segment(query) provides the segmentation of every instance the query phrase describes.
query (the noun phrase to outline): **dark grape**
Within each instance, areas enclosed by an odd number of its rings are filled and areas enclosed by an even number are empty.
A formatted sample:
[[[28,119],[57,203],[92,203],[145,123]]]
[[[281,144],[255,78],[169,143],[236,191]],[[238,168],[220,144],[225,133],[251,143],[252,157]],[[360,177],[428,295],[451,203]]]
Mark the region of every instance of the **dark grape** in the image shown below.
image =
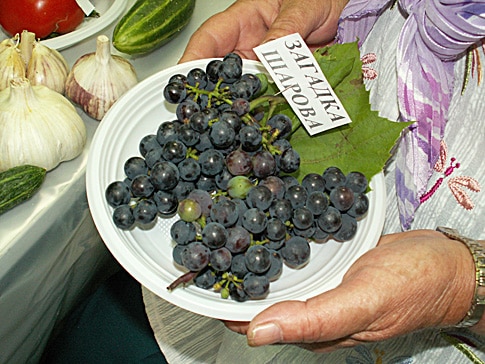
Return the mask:
[[[310,246],[306,238],[295,236],[297,237],[292,237],[286,241],[284,246],[281,249],[281,253],[284,260],[287,265],[293,268],[299,268],[308,263],[310,256]]]
[[[154,193],[153,198],[157,206],[158,212],[164,216],[170,216],[174,214],[177,210],[178,206],[178,200],[176,196],[172,192],[159,190]]]
[[[314,216],[312,212],[308,209],[305,207],[297,207],[293,212],[293,214],[292,221],[296,228],[302,230],[307,229],[313,225],[314,220]]]
[[[179,182],[180,173],[176,165],[171,162],[165,161],[156,163],[152,168],[150,176],[150,180],[154,187],[159,190],[169,191],[176,187]]]
[[[227,248],[224,247],[217,249],[211,251],[210,258],[210,266],[215,270],[221,272],[227,271],[231,266],[232,256],[231,252],[227,249]]]
[[[187,148],[183,143],[178,140],[168,140],[162,147],[162,157],[166,160],[171,162],[177,164],[186,158]]]
[[[351,216],[356,218],[360,218],[365,215],[368,210],[369,206],[369,200],[366,194],[362,193],[357,193],[354,197],[354,202],[352,206],[346,213]]]
[[[249,246],[251,241],[251,237],[248,231],[241,226],[235,226],[227,229],[227,240],[225,246],[228,250],[235,254],[245,252]]]
[[[148,167],[144,158],[136,156],[130,158],[125,162],[124,167],[124,171],[127,178],[132,179],[139,175],[148,173]]]
[[[148,224],[153,222],[157,216],[158,211],[156,203],[151,199],[142,199],[138,201],[133,209],[133,216],[138,223],[144,224]]]
[[[196,239],[196,229],[193,223],[182,220],[178,220],[171,226],[170,233],[172,238],[177,244],[182,245],[186,245]]]
[[[292,128],[292,124],[291,120],[287,115],[283,114],[275,114],[268,120],[267,125],[274,129],[278,130],[278,138],[286,138],[291,134]]]
[[[267,223],[267,218],[264,212],[256,208],[249,208],[244,214],[242,219],[242,223],[243,227],[247,229],[250,232],[254,234],[258,234],[264,231],[266,227]]]
[[[315,173],[308,173],[302,180],[301,185],[307,189],[308,193],[311,193],[315,191],[324,192],[325,190],[325,181],[322,175]]]
[[[342,212],[344,212],[351,208],[354,202],[354,193],[349,187],[343,186],[337,186],[331,190],[329,197],[332,204],[336,208]]]
[[[229,199],[221,199],[214,204],[211,209],[210,214],[211,220],[220,224],[226,227],[229,227],[235,224],[238,219],[238,213],[236,203]]]
[[[242,116],[250,111],[250,104],[248,100],[244,98],[236,98],[233,102],[231,106],[231,110],[235,112],[238,116]]]
[[[321,214],[326,210],[329,205],[329,200],[328,195],[321,191],[314,191],[309,194],[307,198],[305,206],[313,213],[313,215],[317,216]]]
[[[186,246],[183,250],[181,254],[182,265],[191,271],[200,271],[208,265],[210,257],[210,249],[202,243],[198,242],[192,242]]]
[[[140,154],[144,157],[151,150],[156,148],[160,148],[160,145],[157,140],[157,136],[154,134],[149,134],[142,138],[142,139],[139,144],[139,148]]]
[[[191,119],[191,117],[201,109],[199,105],[194,101],[189,99],[186,99],[177,105],[176,112],[176,116],[178,120],[183,122]]]
[[[221,149],[227,148],[233,144],[235,139],[236,134],[235,131],[228,122],[224,121],[221,121],[214,123],[210,129],[209,133],[209,137],[214,147]]]
[[[149,176],[147,175],[139,175],[132,179],[132,181],[130,187],[132,194],[136,197],[149,197],[154,192],[155,188]]]
[[[334,207],[330,206],[325,210],[325,212],[320,215],[317,220],[318,226],[325,232],[329,233],[333,233],[339,229],[342,223],[340,211]]]
[[[323,175],[322,175],[325,181],[325,185],[327,190],[330,190],[338,186],[344,185],[346,180],[346,177],[342,171],[337,167],[329,167],[324,171]]]
[[[120,205],[114,209],[112,218],[115,225],[119,228],[125,230],[132,228],[135,222],[135,220],[131,207],[128,205]]]
[[[275,281],[281,276],[283,268],[283,259],[280,253],[276,251],[270,251],[270,259],[271,263],[270,267],[266,273],[265,274],[266,277],[271,281]]]
[[[252,164],[253,174],[257,177],[263,179],[274,174],[276,169],[276,162],[272,154],[266,150],[257,151],[253,156],[251,160]]]
[[[239,139],[243,150],[251,152],[258,150],[262,144],[262,134],[260,130],[256,127],[251,125],[245,125],[240,129],[239,134]]]
[[[272,218],[268,220],[268,221],[266,229],[266,237],[271,240],[274,241],[280,241],[284,239],[287,233],[286,226],[283,221],[277,218]]]
[[[204,289],[209,289],[213,287],[216,282],[216,273],[210,269],[206,268],[205,267],[194,279],[194,284],[198,287]]]
[[[338,231],[337,231],[332,235],[335,240],[342,241],[348,241],[352,239],[355,235],[357,231],[357,222],[355,218],[347,214],[343,214],[341,218],[342,223]]]
[[[204,151],[199,155],[199,163],[201,167],[201,171],[204,175],[209,176],[215,176],[223,170],[224,166],[224,157],[220,151],[213,149],[208,149]]]
[[[199,68],[194,68],[189,71],[187,75],[187,84],[197,87],[201,89],[205,88],[207,84],[207,77],[206,73],[203,69]]]
[[[250,189],[246,197],[246,201],[247,205],[251,208],[256,208],[262,210],[267,210],[270,206],[273,200],[273,196],[271,190],[265,186],[261,185],[257,185]]]
[[[244,254],[238,254],[233,256],[231,263],[231,272],[235,275],[240,278],[242,278],[249,272],[246,266],[245,258]]]
[[[187,91],[185,87],[184,83],[177,81],[172,81],[174,82],[169,82],[165,87],[163,93],[164,97],[168,102],[173,104],[177,104],[181,102],[185,99],[187,95]]]
[[[201,169],[199,163],[195,159],[191,158],[187,158],[180,162],[178,165],[179,174],[180,178],[186,181],[197,181],[199,178],[201,173]]]
[[[349,187],[350,188],[356,193],[364,193],[366,190],[368,186],[368,181],[364,174],[360,172],[355,171],[348,174],[347,174],[345,182],[345,186]]]
[[[129,203],[131,199],[131,195],[129,186],[125,182],[121,181],[115,181],[108,185],[105,192],[105,197],[107,201],[110,206],[115,207],[122,205],[125,205]]]
[[[217,249],[222,247],[226,244],[228,233],[226,229],[222,224],[215,222],[210,222],[203,228],[202,233],[202,243],[212,249]]]
[[[268,294],[269,290],[269,280],[266,276],[262,275],[257,275],[253,273],[248,273],[244,278],[243,283],[243,287],[245,292],[253,299],[259,299],[264,298]]]
[[[269,209],[270,216],[276,218],[277,218],[284,222],[288,221],[291,219],[292,213],[293,208],[291,202],[287,199],[278,199],[273,201]]]
[[[286,199],[290,202],[293,209],[305,206],[306,200],[307,202],[308,193],[306,189],[302,186],[300,185],[294,185],[289,187],[286,191],[285,195],[285,199]]]
[[[278,161],[278,165],[281,170],[282,171],[286,173],[292,173],[297,171],[300,165],[300,157],[297,151],[292,148],[287,148],[289,149],[284,150],[280,156],[279,157]]]
[[[252,164],[250,155],[245,151],[240,149],[236,149],[228,154],[225,159],[226,166],[229,171],[233,176],[242,175],[248,175],[252,170]]]
[[[245,261],[247,269],[251,272],[259,274],[264,273],[270,268],[271,262],[270,251],[265,247],[261,245],[254,245],[247,250],[245,254]]]

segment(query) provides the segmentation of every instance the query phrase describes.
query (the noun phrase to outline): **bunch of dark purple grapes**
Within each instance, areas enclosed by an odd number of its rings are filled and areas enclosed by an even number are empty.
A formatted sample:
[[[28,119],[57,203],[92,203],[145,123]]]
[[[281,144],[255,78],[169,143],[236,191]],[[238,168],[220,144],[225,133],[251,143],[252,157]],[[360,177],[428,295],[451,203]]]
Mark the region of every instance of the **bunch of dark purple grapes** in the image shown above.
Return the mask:
[[[130,229],[134,226],[151,224],[160,216],[173,216],[176,212],[178,205],[192,190],[197,189],[213,192],[226,190],[228,181],[235,176],[249,176],[254,180],[281,173],[293,173],[299,169],[300,158],[287,139],[292,131],[292,120],[284,114],[270,114],[265,110],[285,101],[281,97],[262,94],[268,84],[264,75],[256,75],[242,72],[242,60],[238,55],[230,53],[222,60],[213,60],[207,64],[206,69],[194,68],[185,75],[174,74],[164,88],[164,97],[168,102],[177,104],[175,119],[166,121],[160,124],[156,133],[147,135],[140,141],[139,150],[141,155],[130,158],[124,164],[125,180],[112,182],[106,189],[107,202],[114,208],[113,221],[120,229]]]
[[[197,287],[219,291],[224,298],[230,297],[237,301],[263,298],[269,293],[270,282],[279,279],[284,265],[293,268],[300,268],[306,265],[310,258],[310,241],[322,243],[331,238],[341,242],[350,240],[356,235],[357,223],[368,211],[369,203],[366,193],[368,186],[367,178],[358,171],[344,175],[338,167],[329,167],[322,174],[310,173],[300,181],[290,175],[280,176],[272,175],[260,180],[256,186],[245,177],[235,177],[229,181],[227,194],[214,197],[202,190],[194,190],[180,203],[178,220],[172,225],[171,236],[176,244],[173,250],[174,261],[189,271],[174,282],[169,288],[172,289],[181,284],[192,280]]]
[[[292,121],[287,115],[275,112],[279,103],[285,103],[284,98],[266,94],[267,80],[264,75],[243,73],[241,57],[230,53],[224,59],[210,61],[205,69],[194,68],[185,75],[179,74],[173,75],[165,86],[163,94],[166,101],[177,105],[174,119],[162,122],[155,133],[147,135],[139,142],[140,156],[132,156],[124,164],[125,180],[112,182],[106,189],[106,200],[113,209],[113,221],[118,228],[127,230],[139,226],[145,228],[154,227],[157,217],[173,217],[178,213],[179,219],[171,226],[171,237],[176,243],[173,249],[173,260],[188,271],[170,285],[170,289],[192,281],[199,287],[220,291],[223,298],[231,297],[238,301],[263,298],[267,295],[270,282],[278,278],[284,265],[295,268],[303,267],[310,258],[310,241],[323,242],[330,238],[341,241],[351,240],[356,232],[358,221],[368,210],[367,180],[359,171],[344,175],[337,167],[330,167],[323,174],[311,173],[299,181],[290,175],[299,170],[300,157],[289,141],[292,130]]]

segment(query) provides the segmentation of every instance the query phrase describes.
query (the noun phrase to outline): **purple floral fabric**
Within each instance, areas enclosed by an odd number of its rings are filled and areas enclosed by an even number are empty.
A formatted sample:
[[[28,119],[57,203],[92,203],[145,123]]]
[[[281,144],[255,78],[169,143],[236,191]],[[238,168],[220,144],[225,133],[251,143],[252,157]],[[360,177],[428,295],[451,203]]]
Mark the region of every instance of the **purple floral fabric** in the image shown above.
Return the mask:
[[[368,35],[379,15],[391,6],[399,6],[401,11],[408,15],[400,34],[396,58],[396,65],[398,80],[397,90],[399,102],[400,121],[416,121],[403,133],[396,163],[396,189],[402,229],[409,229],[420,202],[420,196],[425,192],[434,165],[437,161],[447,119],[448,110],[453,92],[454,74],[454,60],[463,56],[469,47],[485,37],[485,0],[458,1],[454,0],[399,0],[395,5],[393,0],[350,0],[342,14],[339,26],[338,41],[343,43],[357,41],[362,42]]]

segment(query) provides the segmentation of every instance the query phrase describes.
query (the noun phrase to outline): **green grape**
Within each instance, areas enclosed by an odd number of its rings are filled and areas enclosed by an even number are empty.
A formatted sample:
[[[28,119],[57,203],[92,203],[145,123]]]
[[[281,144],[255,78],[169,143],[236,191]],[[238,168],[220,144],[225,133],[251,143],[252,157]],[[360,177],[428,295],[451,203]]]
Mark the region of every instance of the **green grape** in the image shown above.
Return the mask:
[[[197,201],[190,199],[185,199],[181,201],[180,202],[178,208],[178,214],[181,219],[187,222],[191,222],[195,221],[200,218],[200,217],[202,213],[202,209],[200,205]]]
[[[228,181],[227,190],[230,197],[235,198],[239,198],[244,199],[249,191],[253,186],[252,182],[250,181],[248,177],[244,176],[235,176]]]

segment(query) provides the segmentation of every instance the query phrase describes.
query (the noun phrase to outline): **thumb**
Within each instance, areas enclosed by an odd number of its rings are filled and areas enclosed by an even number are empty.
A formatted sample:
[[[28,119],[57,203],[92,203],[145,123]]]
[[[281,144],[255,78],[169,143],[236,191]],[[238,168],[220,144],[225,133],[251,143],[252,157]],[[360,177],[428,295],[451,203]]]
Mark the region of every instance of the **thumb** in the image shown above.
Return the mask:
[[[375,313],[368,308],[377,306],[371,303],[377,296],[363,289],[363,285],[352,281],[304,302],[298,301],[287,301],[275,304],[256,316],[249,325],[247,333],[248,345],[257,346],[279,343],[306,343],[327,342],[340,339],[361,331],[367,327]]]

